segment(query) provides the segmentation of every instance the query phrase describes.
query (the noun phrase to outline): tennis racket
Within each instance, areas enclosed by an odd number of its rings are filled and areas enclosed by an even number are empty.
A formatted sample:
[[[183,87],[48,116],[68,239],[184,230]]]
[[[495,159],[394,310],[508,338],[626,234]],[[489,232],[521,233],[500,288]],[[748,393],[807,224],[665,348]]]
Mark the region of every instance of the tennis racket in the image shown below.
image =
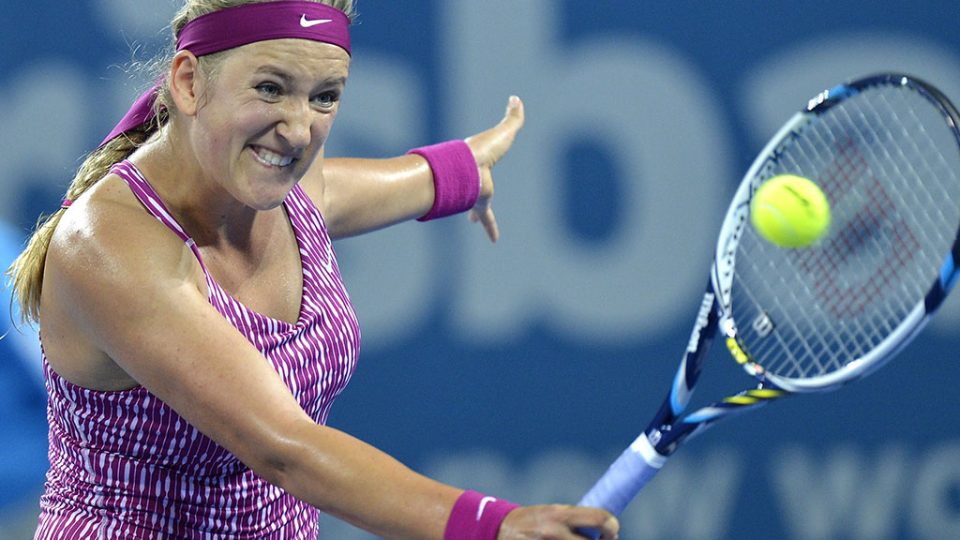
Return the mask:
[[[722,223],[707,287],[690,338],[665,401],[644,432],[623,452],[578,504],[602,507],[618,516],[682,443],[720,420],[793,394],[833,390],[871,373],[889,361],[920,332],[957,280],[956,262],[960,259],[960,136],[957,110],[938,89],[912,76],[888,73],[867,77],[835,87],[816,96],[781,128],[752,164],[738,188]],[[809,177],[826,193],[833,218],[828,233],[812,246],[800,249],[780,249],[760,237],[749,222],[751,196],[767,180],[782,173]],[[752,387],[682,417],[702,370],[709,346],[717,333],[736,362],[756,379]]]

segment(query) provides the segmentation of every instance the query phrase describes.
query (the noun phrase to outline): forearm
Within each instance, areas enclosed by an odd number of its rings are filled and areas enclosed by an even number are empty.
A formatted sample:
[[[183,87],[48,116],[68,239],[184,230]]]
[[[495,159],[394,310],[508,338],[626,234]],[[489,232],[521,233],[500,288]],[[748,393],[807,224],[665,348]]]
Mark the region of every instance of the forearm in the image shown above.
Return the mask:
[[[461,491],[419,475],[386,454],[367,444],[342,432],[328,427],[303,425],[291,439],[295,442],[288,447],[292,455],[282,461],[287,464],[277,480],[288,492],[327,513],[344,520],[384,538],[421,539],[441,539],[450,511]]]
[[[475,207],[478,203],[483,190],[482,176],[473,151],[465,141],[455,140],[413,149],[403,158],[373,161],[353,159],[334,163],[329,176],[323,170],[324,186],[323,208],[332,237],[350,236],[379,228],[415,217],[422,220],[432,220],[460,213]],[[486,201],[492,192],[491,184]]]
[[[388,159],[333,158],[325,160],[323,166],[323,200],[318,201],[331,237],[335,239],[358,235],[422,216],[430,210],[434,199],[433,174],[426,160],[419,155],[407,155]]]

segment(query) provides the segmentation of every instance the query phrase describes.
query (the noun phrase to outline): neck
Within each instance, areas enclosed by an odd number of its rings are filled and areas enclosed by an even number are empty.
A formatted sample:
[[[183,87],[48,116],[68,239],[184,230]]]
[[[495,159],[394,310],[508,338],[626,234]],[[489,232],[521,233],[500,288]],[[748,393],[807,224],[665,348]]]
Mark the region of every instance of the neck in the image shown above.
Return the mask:
[[[162,128],[157,136],[129,157],[142,171],[171,213],[200,247],[237,250],[247,252],[256,251],[256,231],[263,225],[267,225],[283,215],[281,207],[266,211],[259,211],[239,201],[223,188],[221,183],[204,172],[195,154],[189,150],[175,130],[168,124]]]

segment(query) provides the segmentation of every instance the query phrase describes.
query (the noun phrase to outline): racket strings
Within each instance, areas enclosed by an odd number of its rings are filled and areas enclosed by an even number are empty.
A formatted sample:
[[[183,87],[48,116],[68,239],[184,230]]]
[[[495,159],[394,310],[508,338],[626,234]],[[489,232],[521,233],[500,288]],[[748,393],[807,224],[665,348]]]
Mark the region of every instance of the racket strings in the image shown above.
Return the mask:
[[[798,154],[787,159],[784,166],[800,170],[810,163],[815,163],[822,159],[824,154],[823,148],[835,148],[838,153],[836,159],[830,160],[825,172],[822,187],[830,201],[838,201],[849,195],[849,189],[855,179],[863,175],[867,168],[867,163],[850,139],[839,143],[827,137],[829,130],[811,130],[809,139],[801,140],[797,146]],[[802,363],[795,362],[789,376],[798,377],[806,376],[808,372],[823,373],[840,367],[846,354],[860,355],[866,351],[862,348],[849,349],[850,345],[856,347],[860,342],[847,340],[843,337],[850,332],[866,333],[871,330],[854,318],[855,329],[845,331],[845,325],[827,327],[827,330],[814,334],[819,340],[820,347],[808,357],[815,364],[813,370],[801,371]],[[831,271],[839,264],[834,250],[825,250],[817,256],[809,256],[812,252],[799,252],[793,253],[802,271],[824,276],[832,275],[831,281],[817,280],[817,284],[822,288],[829,288],[839,291],[853,289],[850,276]],[[794,333],[798,336],[811,335],[807,329],[819,326],[812,313],[804,312],[804,328],[794,327]],[[849,346],[845,349],[841,349],[837,344],[847,342]],[[819,295],[826,295],[835,291],[820,290]],[[847,247],[851,247],[846,237],[840,237]],[[800,305],[800,298],[794,298],[794,305]],[[807,287],[804,291],[809,295],[810,291]]]
[[[890,144],[870,146],[866,150],[884,152],[875,160],[893,164],[902,163],[914,164],[913,178],[897,167],[890,179],[900,178],[906,181],[902,189],[895,191],[901,196],[910,198],[916,207],[932,209],[938,213],[943,223],[918,223],[907,229],[911,234],[916,233],[927,235],[925,241],[918,244],[918,249],[939,243],[943,236],[932,238],[927,234],[950,230],[950,224],[933,199],[934,191],[939,188],[939,195],[949,201],[953,196],[946,191],[942,183],[930,182],[927,190],[909,189],[923,178],[942,178],[953,175],[940,153],[923,149],[936,149],[935,145],[912,107],[890,103],[887,95],[879,94],[876,99],[885,103],[892,116],[894,125],[903,126],[913,126],[914,129],[902,129],[903,135],[900,144],[894,144],[895,136],[887,130],[885,134]],[[904,214],[905,218],[929,215],[915,212]],[[909,115],[910,121],[906,121],[901,118],[905,114]],[[904,96],[893,95],[903,101]],[[897,153],[896,158],[889,153],[892,151]],[[934,169],[935,163],[942,167]],[[925,144],[918,144],[919,139]],[[909,155],[906,150],[913,150]]]
[[[763,240],[749,226],[744,230],[737,252],[731,300],[740,342],[762,369],[782,377],[802,379],[834,372],[865,356],[895,330],[931,285],[960,225],[960,183],[955,172],[960,166],[955,138],[934,103],[913,90],[898,86],[870,88],[824,112],[778,149],[779,155],[773,166],[764,168],[762,179],[787,173],[809,177],[820,185],[831,204],[833,222],[829,235],[813,247],[796,250],[779,249]]]
[[[749,347],[754,359],[763,359],[763,365],[769,370],[783,376],[804,377],[810,372],[821,373],[836,369],[842,364],[843,353],[837,345],[845,341],[841,333],[843,327],[836,327],[841,331],[830,331],[835,327],[827,327],[827,331],[812,333],[806,329],[818,326],[815,313],[805,310],[797,310],[792,318],[776,317],[777,331],[772,334],[774,341],[755,339],[745,340],[759,345]],[[763,291],[767,299],[774,293],[787,296],[782,302],[788,305],[804,305],[812,294],[809,283],[801,283],[802,287],[788,279],[792,273],[778,271],[778,260],[760,257],[739,258],[735,279],[739,283],[738,291],[750,297],[748,303],[735,300],[734,305],[769,305],[770,301],[763,301],[753,292],[757,287],[746,286],[743,279],[742,262],[747,261],[754,265],[750,276],[760,275],[763,271],[780,278]],[[790,152],[782,155],[783,170],[788,171],[801,171],[810,163],[818,162],[828,146],[823,132],[807,131],[807,137],[796,140]],[[839,159],[832,160],[826,177],[850,179],[860,175],[865,162],[850,152],[850,144],[835,145]],[[826,257],[802,257],[808,252],[795,252],[793,257],[786,262],[791,266],[797,266],[803,271],[826,275],[827,271],[837,265],[830,252],[826,252]],[[776,351],[791,351],[793,356],[809,359],[811,366],[795,361],[780,367],[770,361]],[[837,182],[825,182],[823,187],[829,199],[838,200],[842,194],[839,189],[849,185],[849,181]],[[750,252],[767,247],[754,237],[741,243],[741,251]],[[850,289],[850,284],[843,275],[838,275],[838,282],[831,285],[839,289]],[[870,331],[854,320],[859,333]],[[764,261],[769,267],[761,271],[757,264]],[[782,171],[776,170],[767,173],[772,176]],[[741,330],[741,338],[750,334]],[[750,242],[759,244],[750,248]],[[863,351],[852,350],[853,355]],[[849,344],[856,346],[858,342],[854,341]]]
[[[919,281],[921,274],[906,277],[903,272],[911,270],[910,262],[922,244],[916,239],[917,231],[924,230],[916,224],[907,223],[905,214],[899,209],[911,207],[900,195],[912,192],[908,184],[919,180],[915,171],[906,171],[895,166],[899,162],[910,162],[904,159],[898,160],[887,150],[896,146],[887,127],[889,120],[877,119],[872,124],[881,128],[875,133],[858,133],[856,139],[865,140],[871,136],[878,137],[877,144],[865,145],[861,150],[866,154],[863,159],[875,164],[892,164],[895,171],[884,180],[903,180],[905,185],[898,185],[894,182],[881,182],[876,175],[885,173],[865,168],[859,180],[860,186],[854,185],[847,195],[852,199],[851,207],[856,209],[846,223],[839,223],[837,238],[840,242],[838,248],[824,251],[840,259],[842,265],[849,258],[869,252],[869,263],[857,268],[860,285],[837,288],[830,291],[843,300],[835,306],[837,316],[846,319],[855,318],[869,310],[868,303],[877,301],[877,291],[889,291],[892,287],[914,285],[915,289],[908,289],[889,295],[887,305],[880,301],[876,308],[888,310],[877,314],[876,320],[890,323],[901,320],[926,284]],[[862,125],[848,116],[846,124],[856,127]],[[884,335],[893,329],[888,323],[879,335]]]

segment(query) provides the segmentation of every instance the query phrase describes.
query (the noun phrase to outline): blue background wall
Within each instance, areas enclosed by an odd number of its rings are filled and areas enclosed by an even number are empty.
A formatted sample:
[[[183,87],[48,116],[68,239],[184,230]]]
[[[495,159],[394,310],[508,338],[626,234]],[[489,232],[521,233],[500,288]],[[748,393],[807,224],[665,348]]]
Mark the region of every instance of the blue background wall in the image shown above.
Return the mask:
[[[418,470],[458,485],[489,491],[522,502],[574,502],[640,429],[658,405],[688,336],[722,212],[740,176],[769,135],[813,94],[844,79],[880,70],[902,70],[923,76],[960,101],[960,7],[955,0],[867,0],[784,2],[489,0],[361,1],[351,82],[327,153],[380,157],[435,140],[469,135],[498,121],[510,93],[524,97],[529,122],[511,153],[497,169],[496,207],[504,238],[493,247],[464,218],[403,226],[336,245],[363,326],[365,341],[359,371],[331,415],[331,423],[388,451]],[[960,538],[960,490],[959,301],[953,297],[930,329],[889,367],[842,392],[790,400],[727,423],[685,447],[623,517],[623,538]],[[146,59],[166,41],[165,26],[177,3],[164,0],[5,1],[0,36],[0,218],[8,224],[0,254],[9,262],[37,215],[55,208],[80,156],[99,142],[144,83],[125,69],[132,58]],[[30,535],[46,463],[44,406],[34,336],[12,332],[0,344],[0,539]],[[719,350],[697,398],[707,400],[745,380]],[[359,532],[325,518],[326,538],[366,538]]]

